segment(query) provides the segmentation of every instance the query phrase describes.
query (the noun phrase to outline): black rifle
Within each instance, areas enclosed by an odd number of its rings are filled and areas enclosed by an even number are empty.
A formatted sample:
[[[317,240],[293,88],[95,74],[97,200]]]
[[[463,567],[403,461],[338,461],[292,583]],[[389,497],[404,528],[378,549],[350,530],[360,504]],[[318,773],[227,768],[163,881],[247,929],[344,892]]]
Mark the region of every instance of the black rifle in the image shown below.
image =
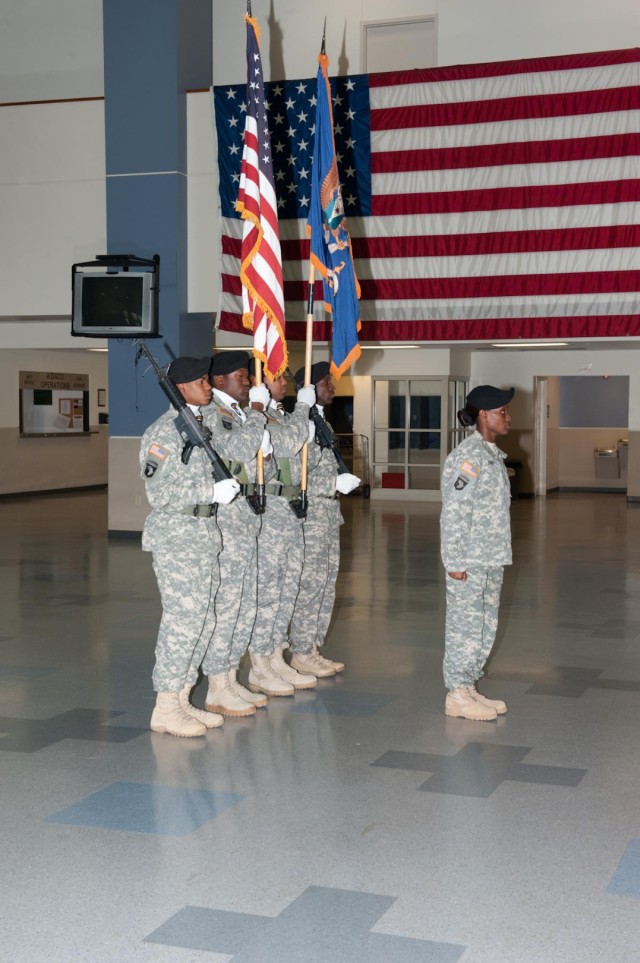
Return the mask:
[[[214,483],[233,477],[225,464],[210,442],[211,433],[200,424],[181,393],[165,369],[161,368],[142,340],[136,342],[138,349],[138,359],[142,353],[150,363],[156,375],[158,382],[171,404],[178,413],[174,423],[178,432],[185,442],[182,457],[183,463],[187,463],[194,447],[201,447],[211,463]],[[259,506],[257,495],[247,495],[246,499],[254,513],[260,514],[265,510]]]
[[[336,438],[330,426],[325,420],[315,404],[310,410],[310,420],[312,420],[316,429],[316,438],[322,450],[326,448],[331,449],[336,459],[340,473],[351,473],[338,450],[336,442]],[[287,373],[299,390],[302,386],[297,383],[291,371],[287,367]]]

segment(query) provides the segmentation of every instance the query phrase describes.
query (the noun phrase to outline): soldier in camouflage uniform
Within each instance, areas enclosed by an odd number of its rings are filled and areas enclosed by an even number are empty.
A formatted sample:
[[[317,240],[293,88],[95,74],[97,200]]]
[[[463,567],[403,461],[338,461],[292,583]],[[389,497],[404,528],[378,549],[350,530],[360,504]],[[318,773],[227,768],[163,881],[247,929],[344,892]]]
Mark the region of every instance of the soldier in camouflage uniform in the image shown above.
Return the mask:
[[[257,454],[260,449],[265,457],[265,480],[276,470],[270,455],[272,451],[264,413],[270,397],[266,388],[250,388],[248,373],[249,354],[244,351],[219,352],[213,357],[210,374],[213,387],[212,403],[205,411],[205,423],[212,433],[212,443],[242,488],[235,502],[219,508],[217,519],[222,538],[222,550],[220,554],[220,583],[215,602],[215,627],[202,662],[202,670],[208,677],[209,684],[205,704],[206,710],[232,717],[251,715],[268,701],[264,694],[255,695],[237,681],[239,662],[249,644],[257,606],[256,542],[261,526],[261,516],[252,511],[245,496],[255,494]],[[194,658],[190,672],[190,681],[196,682],[199,665]]]
[[[180,736],[196,736],[224,722],[222,716],[203,712],[189,703],[188,671],[192,659],[201,660],[208,642],[214,619],[214,600],[219,581],[218,556],[222,545],[215,515],[217,503],[228,502],[238,494],[239,486],[232,478],[214,484],[209,460],[200,447],[192,448],[187,458],[184,442],[175,425],[176,412],[172,407],[147,429],[141,441],[140,464],[148,499],[152,509],[145,522],[142,539],[143,550],[153,552],[153,563],[162,600],[163,610],[157,643],[153,683],[158,694],[151,720],[152,730]],[[212,398],[208,380],[209,358],[200,359],[183,357],[171,362],[168,373],[197,417]]]
[[[335,589],[339,565],[340,549],[339,530],[343,522],[338,499],[340,494],[347,494],[360,485],[360,479],[349,473],[339,473],[336,459],[331,449],[320,447],[316,438],[309,444],[308,459],[308,511],[303,525],[304,545],[304,560],[300,588],[295,604],[290,633],[291,665],[300,672],[314,674],[321,677],[332,676],[344,669],[343,663],[328,659],[320,654],[328,629],[335,600]],[[324,419],[324,407],[330,404],[336,394],[328,362],[317,362],[311,368],[311,383],[315,386],[319,412]],[[304,369],[300,369],[295,376],[296,384],[302,384],[304,380]],[[328,430],[334,435],[327,421]]]
[[[290,696],[298,689],[317,687],[317,677],[311,673],[300,673],[286,663],[282,655],[299,587],[304,555],[303,521],[292,508],[300,500],[301,449],[314,433],[314,425],[309,419],[310,408],[316,401],[315,389],[311,386],[299,390],[294,413],[285,412],[283,402],[287,389],[285,374],[274,380],[263,374],[263,382],[268,389],[271,397],[267,410],[267,422],[278,473],[267,485],[266,507],[258,540],[258,609],[249,647],[251,665],[248,682],[250,689],[275,696]],[[250,361],[250,376],[255,383],[255,363]]]
[[[445,639],[444,678],[448,692],[445,708],[446,715],[481,721],[493,720],[508,711],[504,701],[487,699],[475,688],[495,641],[503,568],[512,562],[510,527],[510,485],[504,461],[507,456],[495,444],[496,437],[508,435],[511,419],[507,408],[515,389],[502,390],[491,386],[479,386],[469,393],[465,407],[457,415],[464,427],[475,425],[475,431],[464,439],[447,457],[442,478],[441,555],[446,572],[447,605]]]

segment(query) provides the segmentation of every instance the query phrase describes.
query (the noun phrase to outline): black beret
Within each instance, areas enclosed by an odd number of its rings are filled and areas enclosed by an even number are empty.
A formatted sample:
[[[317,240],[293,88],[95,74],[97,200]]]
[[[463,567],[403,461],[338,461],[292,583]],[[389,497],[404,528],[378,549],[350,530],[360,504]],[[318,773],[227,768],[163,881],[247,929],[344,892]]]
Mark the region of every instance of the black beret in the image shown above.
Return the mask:
[[[321,361],[312,365],[310,375],[310,384],[316,385],[326,377],[330,372],[330,364],[326,361]],[[299,388],[305,384],[305,368],[303,367],[296,372],[295,377],[296,386]]]
[[[514,396],[515,388],[500,389],[490,385],[482,385],[476,387],[469,392],[466,399],[466,404],[479,410],[493,410],[509,404]]]
[[[249,369],[249,356],[248,352],[240,350],[233,350],[231,351],[221,351],[214,355],[211,361],[210,375],[212,376],[229,374],[243,368]]]
[[[210,357],[197,358],[184,356],[172,361],[168,369],[168,375],[175,384],[186,384],[197,380],[204,375],[208,375],[211,362]]]

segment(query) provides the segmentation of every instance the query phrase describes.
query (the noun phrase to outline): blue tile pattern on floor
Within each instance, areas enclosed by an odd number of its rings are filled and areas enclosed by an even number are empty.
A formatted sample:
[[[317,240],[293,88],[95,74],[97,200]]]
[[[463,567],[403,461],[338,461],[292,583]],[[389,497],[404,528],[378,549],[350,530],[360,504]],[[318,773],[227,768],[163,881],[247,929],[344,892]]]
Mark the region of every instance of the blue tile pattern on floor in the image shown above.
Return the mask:
[[[262,916],[192,907],[186,907],[147,937],[147,941],[171,946],[232,955],[232,963],[338,963],[458,963],[465,948],[455,944],[370,933],[371,929],[396,900],[392,897],[311,885],[275,919]]]
[[[393,701],[396,696],[377,693],[355,692],[342,689],[325,689],[314,691],[315,698],[301,702],[297,702],[291,707],[291,711],[303,713],[316,713],[326,715],[368,717],[375,714]]]
[[[430,754],[389,751],[373,762],[371,766],[435,773],[419,787],[420,791],[487,798],[506,780],[569,787],[577,787],[587,770],[521,763],[522,759],[531,751],[530,747],[523,747],[471,742],[453,756],[439,756]]]
[[[245,719],[231,719],[201,739],[180,739],[148,731],[154,700],[151,678],[161,605],[150,554],[142,552],[139,539],[107,539],[107,494],[77,493],[0,501],[0,606],[2,614],[0,661],[11,667],[55,668],[47,677],[32,674],[0,687],[2,963],[248,963],[356,963],[457,959],[462,963],[633,963],[640,945],[638,690],[640,675],[640,507],[614,495],[562,496],[512,502],[514,565],[506,570],[497,641],[490,665],[486,695],[507,700],[509,713],[490,725],[445,717],[442,666],[445,578],[438,551],[439,504],[351,498],[343,500],[342,559],[326,652],[345,661],[347,671]],[[91,812],[92,823],[61,823],[47,818],[116,783],[161,787],[168,796],[103,800],[101,819],[127,828],[105,828]],[[212,813],[200,795],[179,801],[178,792],[243,793],[244,799],[195,829],[194,811]],[[201,706],[208,688],[202,678],[192,698]],[[371,767],[381,758],[405,771]],[[60,596],[78,596],[92,603],[68,604]],[[470,742],[484,744],[473,756],[464,754]],[[363,923],[360,900],[374,909]],[[524,691],[537,684],[548,688],[538,695]],[[188,835],[163,835],[161,829],[188,831]]]
[[[629,842],[608,887],[608,892],[612,894],[635,897],[640,897],[640,839],[634,839]]]
[[[242,800],[245,796],[231,792],[219,792],[127,782],[116,782],[49,816],[46,821],[74,825],[90,826],[99,828],[160,835],[183,836],[190,834]]]
[[[105,725],[124,713],[115,711],[108,712],[88,709],[73,709],[50,718],[42,720],[5,717],[0,717],[0,734],[5,734],[0,739],[0,751],[32,753],[66,739],[121,743],[129,741],[143,734],[148,734],[146,729]]]

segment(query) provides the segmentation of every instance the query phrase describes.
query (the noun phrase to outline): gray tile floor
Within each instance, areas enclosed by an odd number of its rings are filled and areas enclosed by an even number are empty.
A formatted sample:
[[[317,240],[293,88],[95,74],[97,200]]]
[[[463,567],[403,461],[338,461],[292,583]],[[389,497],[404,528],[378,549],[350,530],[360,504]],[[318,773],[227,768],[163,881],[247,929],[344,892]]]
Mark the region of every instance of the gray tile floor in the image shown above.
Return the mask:
[[[444,587],[438,552],[438,506],[347,500],[339,594],[328,649],[347,662],[347,672],[291,699],[274,700],[254,718],[233,720],[199,740],[179,740],[147,730],[153,699],[149,678],[160,606],[149,558],[134,540],[107,540],[105,493],[0,500],[0,702],[1,880],[0,961],[7,963],[400,963],[638,963],[640,951],[640,506],[628,506],[623,496],[570,494],[513,502],[515,566],[506,575],[497,644],[484,689],[509,701],[509,714],[488,725],[444,718],[441,672]]]

